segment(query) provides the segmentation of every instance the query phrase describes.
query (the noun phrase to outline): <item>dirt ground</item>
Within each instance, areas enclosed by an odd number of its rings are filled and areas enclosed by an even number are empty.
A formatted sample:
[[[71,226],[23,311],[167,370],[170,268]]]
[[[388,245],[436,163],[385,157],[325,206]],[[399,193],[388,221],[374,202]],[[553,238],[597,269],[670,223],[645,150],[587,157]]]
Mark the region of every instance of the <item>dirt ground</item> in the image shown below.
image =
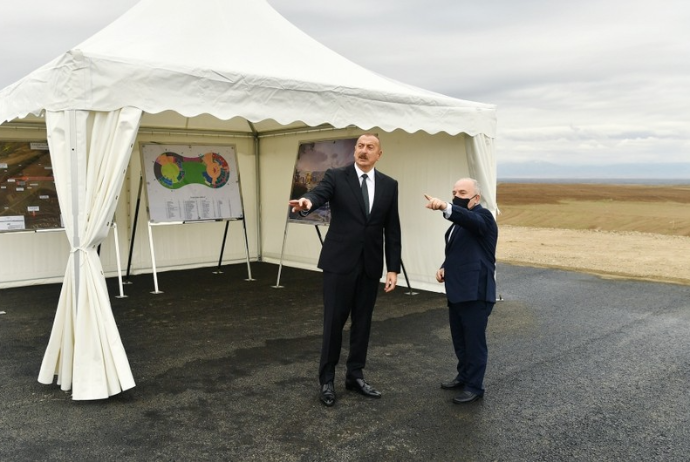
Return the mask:
[[[522,265],[576,270],[606,276],[677,283],[690,285],[690,237],[671,236],[633,232],[613,232],[605,231],[533,228],[505,225],[499,227],[499,242],[497,250],[497,260],[501,262]]]
[[[497,198],[501,213],[498,218],[499,228],[498,261],[512,264],[576,270],[611,277],[659,281],[690,285],[690,231],[690,186],[589,185],[529,184],[505,183],[499,184]]]

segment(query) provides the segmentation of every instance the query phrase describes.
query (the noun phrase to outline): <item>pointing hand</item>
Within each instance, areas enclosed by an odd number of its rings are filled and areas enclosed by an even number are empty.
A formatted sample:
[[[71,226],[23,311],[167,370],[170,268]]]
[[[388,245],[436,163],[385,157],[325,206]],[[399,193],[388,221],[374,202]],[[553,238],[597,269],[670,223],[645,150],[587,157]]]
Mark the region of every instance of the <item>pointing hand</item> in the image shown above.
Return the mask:
[[[434,210],[445,210],[448,204],[447,202],[437,198],[432,197],[427,194],[424,194],[424,197],[429,201],[426,205],[426,209],[427,208]]]
[[[308,199],[304,198],[298,199],[289,201],[289,205],[292,206],[292,212],[294,213],[306,210],[310,210],[312,206],[312,202]]]

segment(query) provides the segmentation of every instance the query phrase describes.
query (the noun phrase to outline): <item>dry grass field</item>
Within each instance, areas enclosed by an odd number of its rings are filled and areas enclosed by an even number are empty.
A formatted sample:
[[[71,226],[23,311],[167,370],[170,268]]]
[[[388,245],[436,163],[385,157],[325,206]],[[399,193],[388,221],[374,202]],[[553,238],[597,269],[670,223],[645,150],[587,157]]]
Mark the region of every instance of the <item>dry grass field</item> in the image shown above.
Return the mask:
[[[669,235],[690,236],[690,185],[673,186],[621,185],[595,184],[574,184],[502,183],[498,186],[497,196],[501,224],[530,227],[601,230],[612,231],[633,231]]]
[[[498,222],[500,228],[497,260],[509,263],[578,270],[607,276],[690,284],[690,185],[665,186],[586,184],[498,183],[497,200],[500,211]]]

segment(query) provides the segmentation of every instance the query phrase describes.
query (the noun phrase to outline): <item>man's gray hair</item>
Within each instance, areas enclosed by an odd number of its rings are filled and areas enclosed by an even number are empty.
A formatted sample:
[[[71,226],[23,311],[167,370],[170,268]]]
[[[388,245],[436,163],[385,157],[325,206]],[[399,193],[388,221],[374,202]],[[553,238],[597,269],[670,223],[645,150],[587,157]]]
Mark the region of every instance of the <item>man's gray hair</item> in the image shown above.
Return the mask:
[[[480,185],[476,179],[467,177],[468,178],[461,178],[459,181],[467,180],[472,182],[473,183],[474,191],[476,195],[482,196],[481,186]]]

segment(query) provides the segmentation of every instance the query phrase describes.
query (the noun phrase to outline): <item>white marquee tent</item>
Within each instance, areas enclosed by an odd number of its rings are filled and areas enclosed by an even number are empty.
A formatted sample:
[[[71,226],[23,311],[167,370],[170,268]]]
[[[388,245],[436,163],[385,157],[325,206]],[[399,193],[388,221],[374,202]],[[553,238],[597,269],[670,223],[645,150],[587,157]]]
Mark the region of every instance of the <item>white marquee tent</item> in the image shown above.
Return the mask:
[[[299,142],[357,136],[366,131],[378,132],[385,152],[377,167],[399,180],[404,262],[414,287],[441,290],[432,277],[442,258],[444,222],[424,208],[423,193],[450,196],[451,185],[461,176],[474,176],[484,185],[483,204],[496,213],[496,171],[494,158],[495,106],[455,99],[390,80],[354,64],[305,35],[262,0],[144,0],[94,36],[0,92],[0,139],[48,140],[66,233],[0,234],[3,267],[0,271],[0,288],[64,280],[55,319],[38,380],[49,385],[54,380],[76,400],[103,399],[135,386],[133,377],[113,316],[104,276],[114,274],[113,253],[107,246],[112,219],[131,228],[141,168],[140,145],[145,142],[232,143],[237,148],[251,259],[314,269],[320,246],[309,226],[293,226],[286,248],[282,248],[292,171]],[[217,247],[209,250],[189,245],[221,234],[220,224],[161,228],[156,235],[168,248],[155,257],[161,270],[214,265]],[[151,273],[151,258],[144,243],[134,249],[134,272]],[[246,252],[243,244],[229,244],[226,261],[241,261]]]

